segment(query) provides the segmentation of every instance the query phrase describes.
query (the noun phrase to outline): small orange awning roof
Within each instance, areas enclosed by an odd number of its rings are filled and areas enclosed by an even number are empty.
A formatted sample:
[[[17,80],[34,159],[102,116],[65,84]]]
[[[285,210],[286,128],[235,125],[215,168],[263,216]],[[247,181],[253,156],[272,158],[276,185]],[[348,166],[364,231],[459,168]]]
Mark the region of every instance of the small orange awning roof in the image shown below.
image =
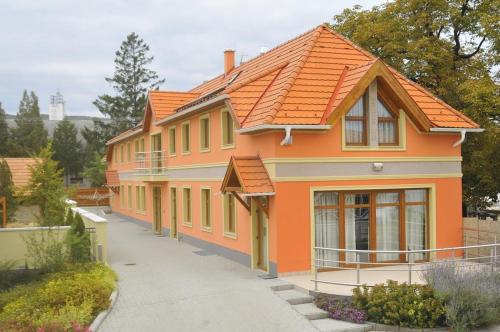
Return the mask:
[[[240,192],[246,195],[252,196],[267,195],[274,195],[274,187],[267,171],[260,157],[258,156],[232,156],[223,181],[221,189],[222,192]]]
[[[0,158],[6,161],[10,169],[12,175],[12,179],[14,186],[20,188],[28,185],[31,178],[31,171],[30,167],[35,166],[36,164],[36,158]]]
[[[116,170],[108,170],[105,172],[106,180],[106,186],[110,188],[119,187],[120,183],[118,173]]]

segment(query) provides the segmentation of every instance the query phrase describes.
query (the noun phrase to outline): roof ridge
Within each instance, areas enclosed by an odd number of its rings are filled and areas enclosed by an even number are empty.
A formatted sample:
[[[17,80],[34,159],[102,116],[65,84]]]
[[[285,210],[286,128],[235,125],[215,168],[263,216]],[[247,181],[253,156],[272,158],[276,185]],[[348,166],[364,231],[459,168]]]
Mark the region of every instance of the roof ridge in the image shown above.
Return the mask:
[[[420,91],[424,93],[454,113],[463,120],[472,125],[480,126],[478,124],[469,118],[461,112],[457,110],[430,91],[424,87],[408,78],[393,67],[386,64],[387,67],[395,74],[413,86]]]
[[[281,107],[292,86],[303,67],[308,59],[313,48],[324,27],[323,24],[314,29],[314,31],[311,36],[311,38],[308,42],[310,43],[304,51],[303,55],[298,59],[294,70],[290,74],[290,75],[284,84],[283,88],[276,98],[276,100],[273,105],[270,109],[270,114],[266,115],[266,119],[270,120],[264,122],[272,122],[276,114]]]
[[[323,26],[330,32],[339,38],[343,41],[370,58],[377,58],[377,56],[358,45],[349,39],[333,29],[328,23],[324,23]]]

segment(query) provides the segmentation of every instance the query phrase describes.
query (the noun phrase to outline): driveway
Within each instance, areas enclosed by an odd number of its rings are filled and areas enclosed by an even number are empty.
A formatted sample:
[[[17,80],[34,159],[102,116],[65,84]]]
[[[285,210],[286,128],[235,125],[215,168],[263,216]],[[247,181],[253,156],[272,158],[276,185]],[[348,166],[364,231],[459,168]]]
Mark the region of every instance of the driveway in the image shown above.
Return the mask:
[[[198,255],[200,249],[167,237],[155,237],[149,229],[137,224],[126,221],[115,215],[109,215],[105,217],[110,220],[108,232],[108,261],[119,276],[119,294],[116,304],[101,326],[98,332],[125,331],[219,331],[316,331],[309,321],[292,309],[290,305],[273,293],[269,287],[271,281],[258,278],[258,273],[239,264],[215,255]]]

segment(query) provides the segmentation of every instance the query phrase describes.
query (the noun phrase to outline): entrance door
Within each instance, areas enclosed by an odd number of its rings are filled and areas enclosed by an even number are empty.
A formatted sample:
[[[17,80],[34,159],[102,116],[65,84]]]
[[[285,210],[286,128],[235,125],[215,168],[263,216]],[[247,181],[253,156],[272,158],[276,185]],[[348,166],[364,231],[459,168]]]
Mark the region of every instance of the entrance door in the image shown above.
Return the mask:
[[[254,244],[255,266],[261,270],[268,271],[268,238],[267,219],[265,214],[260,207],[256,206],[254,212],[254,237],[255,239]]]
[[[162,234],[162,217],[161,196],[161,187],[157,186],[153,186],[153,229],[155,233],[159,235]]]
[[[173,187],[170,190],[170,231],[171,237],[176,238],[177,238],[177,188]]]

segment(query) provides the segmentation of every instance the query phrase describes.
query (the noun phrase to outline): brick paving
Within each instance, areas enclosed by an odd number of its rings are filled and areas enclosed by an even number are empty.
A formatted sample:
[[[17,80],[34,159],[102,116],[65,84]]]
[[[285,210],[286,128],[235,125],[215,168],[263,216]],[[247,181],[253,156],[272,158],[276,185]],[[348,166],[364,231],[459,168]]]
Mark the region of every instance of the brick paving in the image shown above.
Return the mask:
[[[110,220],[108,231],[108,256],[110,264],[119,276],[119,296],[114,308],[99,329],[99,332],[123,331],[215,331],[219,332],[226,331],[317,331],[310,322],[279,297],[269,288],[271,282],[256,277],[259,273],[239,264],[215,255],[202,256],[192,253],[199,249],[171,238],[154,236],[149,229],[134,223],[124,221],[116,215],[107,215],[106,219]]]

